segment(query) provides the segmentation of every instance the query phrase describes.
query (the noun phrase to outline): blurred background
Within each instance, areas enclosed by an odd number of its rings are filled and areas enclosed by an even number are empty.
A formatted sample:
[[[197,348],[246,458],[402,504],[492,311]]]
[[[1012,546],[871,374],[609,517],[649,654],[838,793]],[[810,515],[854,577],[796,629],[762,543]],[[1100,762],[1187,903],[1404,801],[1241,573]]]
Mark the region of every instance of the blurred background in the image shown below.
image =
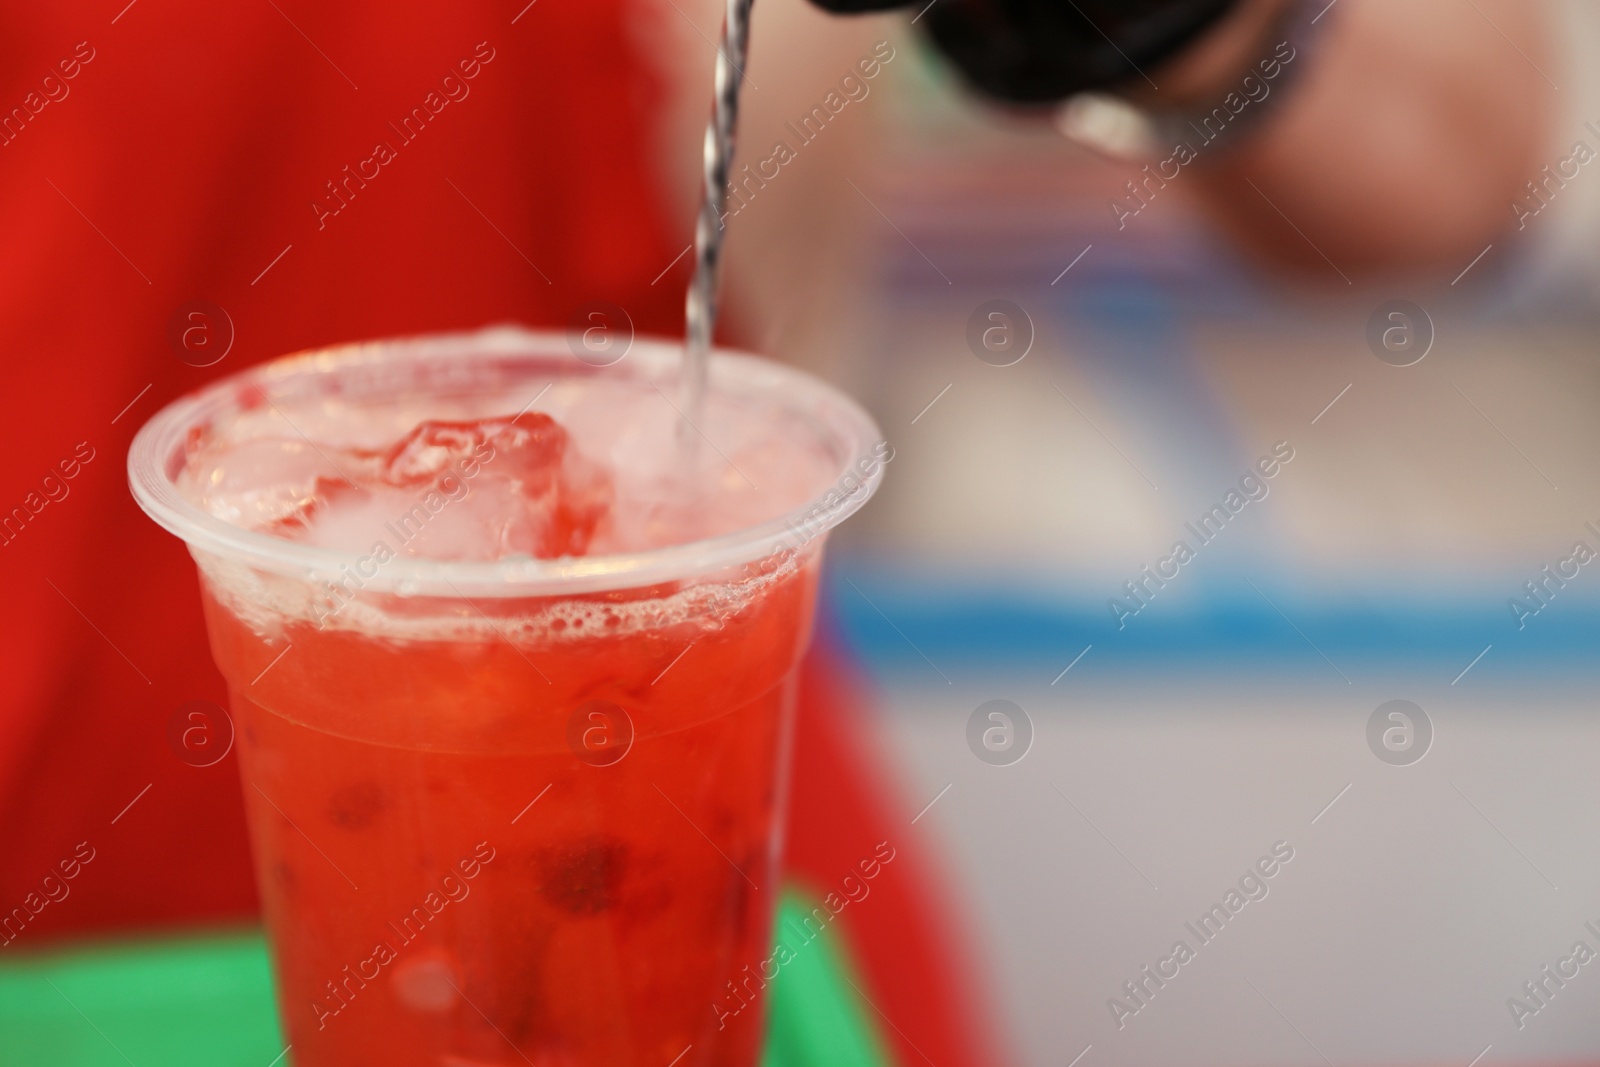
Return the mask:
[[[730,225],[724,340],[814,370],[864,401],[895,450],[881,495],[832,542],[813,701],[828,761],[799,764],[793,878],[826,885],[844,832],[906,842],[905,884],[850,912],[839,936],[872,998],[860,1013],[884,1057],[907,1064],[1554,1064],[1600,1060],[1600,976],[1570,960],[1579,941],[1600,952],[1600,725],[1593,716],[1600,620],[1596,333],[1600,253],[1599,19],[1589,3],[1455,0],[1238,5],[1243,51],[1196,73],[1181,55],[1130,78],[1122,103],[1079,97],[1074,108],[1001,106],[981,98],[914,22],[926,8],[840,19],[797,0],[759,0],[754,16],[738,165],[788,157],[745,184]],[[175,707],[224,693],[206,652],[190,562],[129,500],[121,467],[133,432],[166,401],[250,363],[315,344],[508,321],[569,330],[594,300],[623,308],[617,329],[678,336],[721,7],[707,0],[368,5],[111,2],[0,12],[0,273],[8,412],[0,480],[6,683],[0,690],[0,909],[10,911],[82,840],[97,850],[67,899],[36,912],[0,953],[1,1012],[98,1040],[38,983],[80,946],[248,927],[255,908],[232,759],[200,769],[175,758],[164,731]],[[1190,124],[1194,160],[1173,164],[1171,115],[1204,116],[1273,55],[1281,70],[1214,140]],[[1190,931],[1274,847],[1293,855],[1211,940]],[[388,133],[466,55],[482,68],[412,141]],[[383,137],[402,145],[375,179],[346,180]],[[1146,978],[1181,938],[1198,951],[1162,984]],[[1016,737],[1000,751],[980,739],[997,706]],[[198,307],[210,349],[184,338]],[[31,1060],[0,1033],[0,1063]],[[1383,742],[1398,707],[1409,734]]]

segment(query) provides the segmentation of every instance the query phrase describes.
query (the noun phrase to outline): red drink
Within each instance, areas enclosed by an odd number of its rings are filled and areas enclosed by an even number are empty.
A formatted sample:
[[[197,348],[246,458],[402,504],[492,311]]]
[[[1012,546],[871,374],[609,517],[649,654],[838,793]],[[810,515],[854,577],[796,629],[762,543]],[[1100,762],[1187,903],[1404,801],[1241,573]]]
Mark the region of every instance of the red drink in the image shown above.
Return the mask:
[[[584,432],[596,389],[608,413],[635,403],[627,433],[656,418],[635,386],[668,369],[667,353],[641,352],[636,372],[553,365],[548,342],[518,334],[524,353],[443,399],[430,376],[506,342],[502,334],[419,346],[395,381],[322,390],[315,406],[300,391],[330,371],[305,365],[206,395],[157,416],[130,460],[137,492],[154,467],[209,511],[183,530],[200,562],[213,653],[230,686],[254,854],[272,943],[282,1018],[299,1067],[343,1065],[755,1065],[761,1044],[760,1010],[725,1015],[732,984],[769,952],[793,672],[811,631],[821,532],[871,493],[878,464],[852,466],[873,439],[871,423],[835,394],[794,373],[743,360],[735,371],[775,378],[732,400],[730,413],[762,396],[761,418],[738,426],[709,411],[702,427],[728,450],[702,462],[736,468],[751,490],[718,489],[684,509],[681,484],[649,500]],[[542,411],[511,418],[504,397],[553,373],[576,376],[562,411],[578,429],[570,438]],[[396,391],[456,418],[378,441],[373,425],[396,425]],[[313,452],[259,431],[280,417],[316,441]],[[798,514],[848,468],[848,491]],[[400,506],[437,489],[445,503],[425,515]],[[349,361],[389,369],[399,357],[364,352]],[[140,500],[170,528],[171,499]],[[232,538],[207,540],[220,513]],[[650,545],[689,529],[693,544]],[[257,541],[237,545],[243,513]]]
[[[790,694],[788,680],[809,628],[815,573],[810,566],[777,582],[711,634],[692,621],[631,634],[559,641],[390,641],[294,624],[283,635],[294,647],[253,687],[249,683],[285,646],[265,643],[215,599],[206,598],[214,655],[229,678],[258,871],[274,944],[288,1035],[299,1064],[437,1064],[444,1049],[485,1065],[517,1062],[511,1044],[538,1064],[666,1064],[692,1043],[706,1064],[754,1064],[759,1028],[741,1019],[721,1032],[711,1007],[746,963],[766,957],[774,890],[775,771]],[[624,758],[608,766],[583,763],[566,745],[570,711],[599,698],[626,710],[636,735]],[[616,744],[617,724],[592,724]]]

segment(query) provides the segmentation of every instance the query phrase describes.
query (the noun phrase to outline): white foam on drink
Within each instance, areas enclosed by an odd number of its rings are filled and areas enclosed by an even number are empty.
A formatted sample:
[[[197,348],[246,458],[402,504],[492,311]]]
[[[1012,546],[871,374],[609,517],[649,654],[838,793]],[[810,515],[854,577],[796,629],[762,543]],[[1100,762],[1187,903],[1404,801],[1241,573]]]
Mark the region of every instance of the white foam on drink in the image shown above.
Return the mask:
[[[583,556],[635,553],[698,541],[760,525],[797,509],[824,492],[840,466],[808,419],[791,409],[710,395],[698,424],[707,440],[689,471],[675,442],[682,416],[647,380],[595,377],[557,381],[532,404],[510,393],[364,400],[336,395],[260,405],[207,428],[191,445],[178,485],[192,502],[230,524],[360,557],[342,596],[299,580],[281,579],[209,556],[200,563],[215,589],[260,632],[272,630],[281,616],[417,639],[451,633],[482,639],[487,619],[363,591],[365,582],[387,562],[376,557],[483,562],[528,558],[559,507],[590,509],[601,514]],[[573,637],[660,627],[696,617],[709,626],[795,562],[788,559],[773,573],[730,576],[637,601],[600,604],[581,598],[542,602],[537,613],[487,624],[504,632]],[[557,483],[529,477],[524,454],[503,445],[485,460],[471,449],[423,448],[406,453],[407,485],[389,480],[391,451],[420,423],[494,421],[524,429],[541,424],[541,414],[551,416],[570,436]]]
[[[493,395],[364,404],[333,396],[288,409],[282,402],[248,411],[211,430],[191,451],[179,485],[194,503],[231,524],[326,548],[361,553],[387,534],[396,554],[438,560],[496,561],[521,555],[496,534],[520,523],[543,521],[555,501],[549,493],[535,495],[516,467],[516,456],[502,446],[489,460],[472,465],[470,452],[442,453],[428,468],[434,475],[413,487],[384,483],[381,456],[420,423],[511,419],[523,405],[514,397]],[[592,378],[555,383],[522,418],[550,415],[571,437],[563,474],[609,482],[610,502],[585,555],[636,552],[701,540],[760,524],[789,512],[825,490],[838,464],[817,439],[815,429],[795,412],[710,399],[701,426],[708,442],[693,471],[683,471],[673,443],[682,417],[650,384]],[[404,523],[431,494],[435,494],[426,522]],[[272,529],[299,516],[305,529]],[[418,534],[398,543],[393,531]]]
[[[679,630],[684,641],[722,629],[725,623],[764,594],[776,582],[788,578],[815,559],[820,547],[812,541],[752,573],[710,574],[655,595],[615,603],[583,597],[519,601],[514,612],[499,612],[494,604],[478,600],[470,611],[454,598],[408,598],[360,594],[346,599],[329,595],[328,587],[265,572],[221,557],[196,552],[197,565],[216,597],[255,633],[273,642],[284,641],[286,622],[312,623],[320,629],[348,631],[398,642],[448,642],[481,643],[508,640],[517,644],[542,646],[643,633]]]

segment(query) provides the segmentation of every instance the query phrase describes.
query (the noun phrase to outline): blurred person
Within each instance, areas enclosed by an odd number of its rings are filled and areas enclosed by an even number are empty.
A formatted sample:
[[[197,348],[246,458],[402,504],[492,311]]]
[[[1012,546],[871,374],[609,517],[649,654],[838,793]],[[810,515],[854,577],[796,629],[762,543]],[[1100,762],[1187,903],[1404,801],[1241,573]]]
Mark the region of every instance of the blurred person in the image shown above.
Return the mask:
[[[1342,1],[1298,6],[1325,13],[1326,30],[1306,33],[1306,67],[1285,88],[1284,99],[1260,118],[1257,132],[1197,171],[1201,193],[1214,216],[1252,249],[1308,269],[1322,269],[1324,254],[1348,272],[1456,271],[1489,243],[1516,229],[1511,205],[1538,171],[1560,104],[1541,67],[1556,67],[1550,36],[1556,20],[1547,5],[1503,0],[1407,0],[1381,4],[1365,0]],[[1205,42],[1172,62],[1163,79],[1183,111],[1205,110],[1259,69],[1295,0],[1250,0],[1239,5]],[[1147,104],[1159,93],[1145,87],[1134,96]]]
[[[1559,196],[1596,205],[1582,211],[1590,234],[1600,219],[1600,181],[1588,195],[1564,192],[1580,164],[1570,161],[1553,181],[1540,168],[1560,165],[1579,138],[1600,151],[1600,137],[1583,126],[1600,115],[1600,87],[1584,54],[1600,34],[1592,4],[1511,0],[958,0],[914,4],[928,37],[976,92],[1016,114],[1058,119],[1070,137],[1138,165],[1130,207],[1184,173],[1226,232],[1261,257],[1318,271],[1335,261],[1347,274],[1459,269],[1490,242],[1526,229],[1527,214]],[[837,13],[905,7],[903,0],[816,0]]]

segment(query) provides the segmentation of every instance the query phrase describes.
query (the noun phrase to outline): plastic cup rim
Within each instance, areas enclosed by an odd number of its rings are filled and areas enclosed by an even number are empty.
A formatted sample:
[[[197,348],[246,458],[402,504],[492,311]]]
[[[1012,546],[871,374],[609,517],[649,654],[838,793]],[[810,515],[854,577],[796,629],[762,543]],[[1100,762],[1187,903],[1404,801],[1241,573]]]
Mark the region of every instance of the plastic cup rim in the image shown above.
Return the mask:
[[[767,395],[799,411],[808,399],[832,418],[817,420],[824,440],[834,436],[844,457],[827,488],[801,506],[765,522],[711,538],[646,551],[541,560],[466,562],[397,557],[383,564],[374,578],[362,577],[362,589],[412,596],[536,597],[622,589],[687,578],[762,559],[818,541],[867,502],[882,481],[883,457],[864,474],[856,468],[883,440],[871,415],[842,391],[803,371],[733,349],[715,349],[709,372],[711,393]],[[231,401],[253,385],[269,397],[293,380],[401,359],[421,363],[449,352],[453,357],[526,355],[539,360],[571,360],[573,376],[601,376],[612,371],[585,364],[568,350],[566,334],[497,325],[474,331],[426,334],[315,348],[273,359],[211,383],[166,405],[140,428],[128,452],[129,485],[136,502],[159,525],[185,542],[190,549],[277,574],[312,581],[339,577],[366,558],[362,553],[302,544],[233,525],[190,502],[167,473],[168,462],[192,426],[239,406]],[[682,342],[641,337],[634,340],[623,363],[649,367],[644,378],[676,373],[681,363]],[[837,485],[854,473],[858,488],[842,494]]]

